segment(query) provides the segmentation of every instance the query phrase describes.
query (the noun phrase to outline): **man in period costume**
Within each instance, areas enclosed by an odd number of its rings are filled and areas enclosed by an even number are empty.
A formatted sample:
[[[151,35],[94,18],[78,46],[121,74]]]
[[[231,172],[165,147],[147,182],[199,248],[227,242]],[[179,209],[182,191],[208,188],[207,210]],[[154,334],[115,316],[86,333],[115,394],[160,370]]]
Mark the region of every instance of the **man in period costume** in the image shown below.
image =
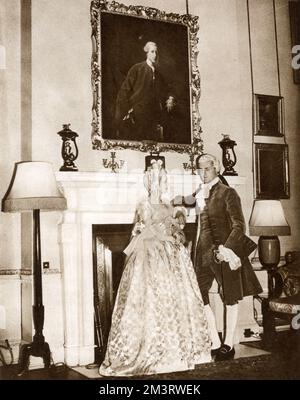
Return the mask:
[[[212,343],[212,354],[217,361],[230,359],[234,357],[235,351],[233,345],[234,335],[237,323],[238,311],[238,301],[249,295],[256,295],[263,291],[248,259],[250,239],[245,236],[245,223],[239,196],[234,189],[222,183],[219,178],[220,164],[214,156],[207,154],[203,154],[196,160],[198,172],[203,182],[194,194],[183,199],[185,205],[189,207],[195,206],[198,217],[198,225],[194,254],[194,265],[205,307],[205,311],[210,331]],[[218,334],[215,317],[209,304],[209,291],[215,278],[218,283],[226,317],[226,325],[224,342],[222,344]],[[175,203],[179,203],[179,198],[175,198]]]
[[[175,106],[175,96],[168,92],[169,88],[161,74],[157,64],[158,54],[158,49],[156,43],[152,42],[147,42],[144,48],[146,55],[146,60],[132,66],[128,72],[127,76],[122,85],[117,96],[115,118],[116,127],[119,137],[124,137],[136,140],[150,139],[158,141],[164,141],[164,136],[162,122],[163,111],[168,113],[172,111]],[[130,131],[124,135],[124,130]]]

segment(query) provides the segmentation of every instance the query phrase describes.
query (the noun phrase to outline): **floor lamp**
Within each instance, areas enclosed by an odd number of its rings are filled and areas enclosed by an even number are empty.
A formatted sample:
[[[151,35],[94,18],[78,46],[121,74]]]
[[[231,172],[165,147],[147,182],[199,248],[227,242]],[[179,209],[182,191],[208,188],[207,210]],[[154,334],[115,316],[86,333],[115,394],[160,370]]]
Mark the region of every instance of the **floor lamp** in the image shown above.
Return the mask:
[[[32,313],[35,332],[32,343],[24,345],[20,349],[19,368],[18,375],[22,375],[29,367],[29,356],[42,357],[46,368],[50,367],[50,348],[43,335],[44,315],[44,310],[42,288],[41,249],[40,228],[40,210],[48,211],[61,210],[66,209],[66,200],[58,188],[51,164],[46,162],[16,162],[11,182],[7,192],[2,201],[2,212],[16,212],[33,211],[33,302]]]

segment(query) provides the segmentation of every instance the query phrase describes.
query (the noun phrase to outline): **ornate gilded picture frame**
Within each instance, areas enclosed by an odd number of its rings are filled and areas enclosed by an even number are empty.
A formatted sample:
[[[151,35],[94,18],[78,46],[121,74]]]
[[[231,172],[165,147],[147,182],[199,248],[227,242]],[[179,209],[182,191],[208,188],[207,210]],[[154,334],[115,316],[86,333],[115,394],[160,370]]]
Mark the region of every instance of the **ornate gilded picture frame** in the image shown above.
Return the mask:
[[[154,143],[156,151],[176,151],[181,153],[190,152],[192,144],[201,150],[202,146],[199,106],[200,92],[200,75],[197,65],[198,17],[164,12],[154,8],[139,6],[127,6],[120,3],[101,0],[91,1],[92,49],[91,75],[93,96],[92,115],[92,143],[94,149],[107,150],[114,148],[147,151],[152,148]],[[155,62],[151,65],[148,55],[151,50],[157,52]]]

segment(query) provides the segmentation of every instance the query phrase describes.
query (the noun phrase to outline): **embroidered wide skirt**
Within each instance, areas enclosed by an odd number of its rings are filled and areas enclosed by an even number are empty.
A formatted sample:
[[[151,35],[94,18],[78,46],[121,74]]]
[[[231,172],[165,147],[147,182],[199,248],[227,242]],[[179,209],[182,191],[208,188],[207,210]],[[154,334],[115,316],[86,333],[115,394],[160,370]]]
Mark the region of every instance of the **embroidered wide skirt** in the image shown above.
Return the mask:
[[[178,245],[173,242],[156,237],[150,234],[142,237],[137,245],[130,246],[126,263],[119,288],[112,317],[112,323],[105,358],[99,370],[100,374],[106,376],[122,376],[145,375],[192,369],[198,364],[211,361],[210,350],[211,343],[202,299],[193,266],[188,251],[182,244]]]

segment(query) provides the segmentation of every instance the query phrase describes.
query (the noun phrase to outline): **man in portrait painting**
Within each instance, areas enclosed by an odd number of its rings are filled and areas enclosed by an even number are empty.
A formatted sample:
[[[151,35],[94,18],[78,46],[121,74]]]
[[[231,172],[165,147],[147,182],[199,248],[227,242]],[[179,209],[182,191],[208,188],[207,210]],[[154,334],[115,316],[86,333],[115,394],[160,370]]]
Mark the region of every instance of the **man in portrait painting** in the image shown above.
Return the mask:
[[[263,102],[260,106],[260,127],[262,131],[266,134],[273,135],[277,133],[278,131],[278,125],[277,108],[276,104],[264,103]]]
[[[282,122],[282,98],[277,96],[261,95],[257,95],[258,107],[258,130],[257,134],[261,135],[272,136],[282,136],[283,134],[281,120]]]
[[[117,96],[115,114],[115,126],[117,137],[138,140],[149,139],[162,142],[167,141],[167,131],[165,124],[174,114],[176,106],[176,101],[175,96],[165,79],[160,72],[158,61],[158,48],[155,42],[147,42],[143,49],[146,54],[146,60],[136,64],[130,68]]]

